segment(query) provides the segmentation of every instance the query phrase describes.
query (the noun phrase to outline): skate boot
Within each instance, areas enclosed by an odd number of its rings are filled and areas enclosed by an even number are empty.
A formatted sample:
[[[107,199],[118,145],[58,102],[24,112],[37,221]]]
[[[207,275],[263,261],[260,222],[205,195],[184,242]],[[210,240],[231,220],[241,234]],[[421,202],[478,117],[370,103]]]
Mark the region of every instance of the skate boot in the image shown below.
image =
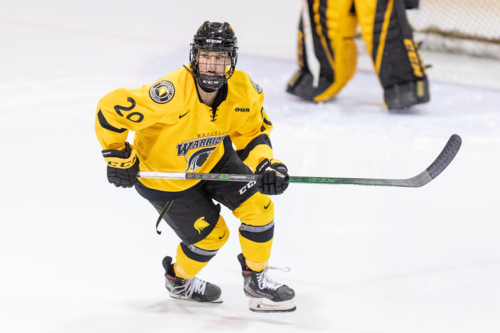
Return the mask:
[[[293,300],[295,296],[294,290],[285,285],[275,282],[268,278],[267,273],[268,269],[277,269],[273,267],[269,267],[260,272],[252,271],[247,265],[243,254],[239,254],[238,259],[242,268],[242,275],[244,279],[244,291],[247,297],[249,297],[249,307],[251,311],[258,312],[292,312],[296,310]]]
[[[221,294],[221,289],[217,286],[195,277],[191,279],[184,279],[176,276],[171,257],[168,256],[163,259],[162,263],[165,270],[165,286],[170,293],[170,297],[183,300],[187,300],[201,302],[218,303],[222,303]]]

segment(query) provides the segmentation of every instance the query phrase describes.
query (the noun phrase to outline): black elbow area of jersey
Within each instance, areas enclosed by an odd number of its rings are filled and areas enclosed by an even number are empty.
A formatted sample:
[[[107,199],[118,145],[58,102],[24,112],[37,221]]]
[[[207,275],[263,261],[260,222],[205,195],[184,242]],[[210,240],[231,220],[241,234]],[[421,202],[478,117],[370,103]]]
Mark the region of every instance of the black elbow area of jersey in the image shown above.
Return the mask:
[[[110,157],[125,158],[125,159],[130,157],[131,153],[131,148],[129,143],[127,142],[125,142],[125,148],[122,150],[116,150],[110,149],[106,150],[102,150],[103,157],[106,158]]]

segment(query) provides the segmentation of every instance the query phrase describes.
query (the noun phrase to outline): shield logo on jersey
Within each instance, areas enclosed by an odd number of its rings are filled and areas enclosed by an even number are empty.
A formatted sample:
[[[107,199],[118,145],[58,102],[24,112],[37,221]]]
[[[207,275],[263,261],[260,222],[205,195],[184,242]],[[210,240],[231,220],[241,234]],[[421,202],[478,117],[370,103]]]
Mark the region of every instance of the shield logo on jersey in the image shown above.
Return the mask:
[[[201,234],[201,231],[208,226],[209,226],[209,223],[205,221],[204,217],[200,217],[194,224],[194,228]]]
[[[251,82],[251,83],[258,93],[259,94],[263,93],[262,92],[262,88],[254,81],[249,77],[249,78]]]
[[[175,89],[173,84],[169,81],[160,81],[151,87],[149,92],[151,99],[157,103],[162,104],[169,102],[173,97],[175,93]]]
[[[202,166],[211,154],[216,148],[217,147],[207,147],[209,148],[204,148],[197,151],[190,156],[187,162],[188,164],[187,169],[183,172],[194,171]]]

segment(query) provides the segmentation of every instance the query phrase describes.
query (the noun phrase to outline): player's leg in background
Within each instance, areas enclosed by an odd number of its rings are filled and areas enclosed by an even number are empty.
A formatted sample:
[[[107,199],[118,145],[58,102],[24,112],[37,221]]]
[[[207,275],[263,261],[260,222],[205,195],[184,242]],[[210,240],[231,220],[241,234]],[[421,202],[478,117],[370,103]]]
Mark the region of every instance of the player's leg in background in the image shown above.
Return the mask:
[[[160,213],[167,207],[166,213],[163,218],[182,240],[177,249],[176,261],[174,265],[175,276],[185,279],[191,279],[202,270],[215,255],[220,248],[225,244],[229,236],[229,231],[223,218],[220,214],[220,205],[215,205],[207,193],[201,188],[184,196],[167,202],[161,201],[150,201]]]
[[[333,98],[345,85],[355,73],[357,61],[357,50],[353,38],[356,32],[357,21],[353,8],[353,0],[339,0],[335,1],[321,0],[308,0],[303,2],[303,7],[300,18],[298,37],[298,61],[300,68],[288,83],[287,92],[311,101],[320,102]]]
[[[219,249],[227,242],[230,234],[229,230],[222,216],[220,216],[213,230],[202,240],[196,243],[187,245],[184,241],[180,243],[177,249],[176,262],[174,268],[177,276],[187,279],[194,277],[197,273],[201,271],[216,254]],[[201,219],[201,226],[206,222]]]
[[[390,109],[397,109],[406,108],[416,104],[429,102],[429,86],[425,66],[422,61],[418,47],[413,38],[413,34],[406,16],[405,0],[355,0],[355,9],[365,42],[368,53],[371,57],[377,74],[384,90],[384,98],[386,106]]]

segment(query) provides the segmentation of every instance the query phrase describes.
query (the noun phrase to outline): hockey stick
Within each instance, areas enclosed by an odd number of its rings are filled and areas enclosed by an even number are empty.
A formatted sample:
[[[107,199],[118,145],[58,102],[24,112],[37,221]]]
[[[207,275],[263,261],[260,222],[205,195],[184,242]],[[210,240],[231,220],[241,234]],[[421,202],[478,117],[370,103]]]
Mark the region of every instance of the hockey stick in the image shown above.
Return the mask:
[[[432,164],[426,170],[414,177],[407,179],[381,179],[359,178],[336,178],[289,176],[288,183],[314,184],[353,185],[380,186],[403,187],[420,187],[428,183],[439,175],[452,161],[460,149],[462,141],[458,135],[454,134],[450,138],[443,150]],[[197,180],[228,181],[249,182],[258,180],[259,175],[231,174],[190,173],[176,173],[140,171],[138,177],[143,178],[168,179],[188,179]]]

